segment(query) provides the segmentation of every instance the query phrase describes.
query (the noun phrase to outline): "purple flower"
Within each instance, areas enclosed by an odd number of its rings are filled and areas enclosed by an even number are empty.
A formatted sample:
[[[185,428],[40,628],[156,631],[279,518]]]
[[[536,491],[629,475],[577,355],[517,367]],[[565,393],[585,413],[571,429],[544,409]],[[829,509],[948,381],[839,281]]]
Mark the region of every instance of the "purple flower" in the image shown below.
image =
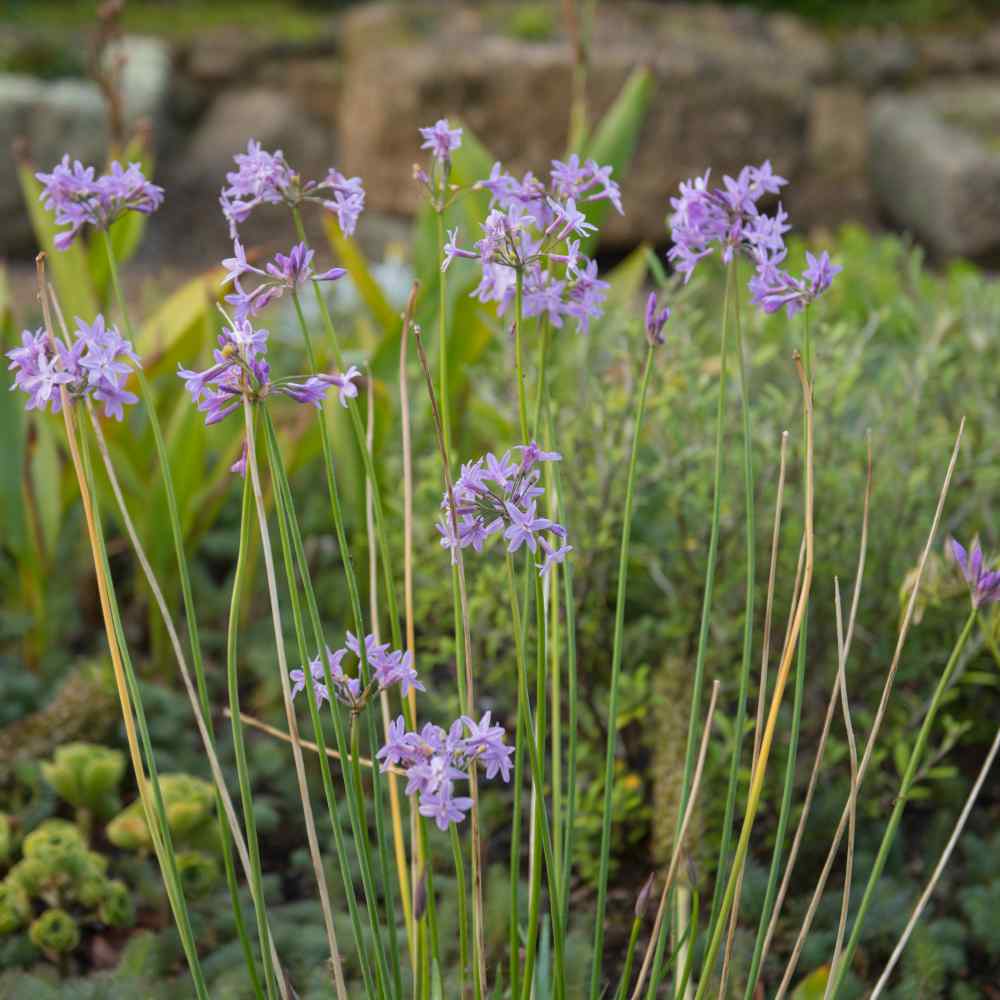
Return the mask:
[[[564,562],[567,555],[573,551],[573,547],[568,545],[554,546],[544,537],[540,537],[538,541],[545,557],[542,563],[538,565],[542,577],[546,576],[554,565],[560,564]]]
[[[664,306],[662,310],[657,311],[657,295],[651,291],[647,301],[644,320],[646,338],[652,346],[663,344],[665,340],[663,330],[671,314],[670,306]]]
[[[421,815],[435,819],[436,826],[442,831],[446,831],[451,823],[458,823],[462,821],[466,812],[472,807],[473,801],[470,797],[455,796],[453,792],[453,786],[451,782],[443,782],[435,791],[423,793],[420,798],[419,811]]]
[[[807,251],[807,267],[801,279],[797,279],[778,266],[786,256],[784,250],[771,254],[762,249],[756,253],[757,266],[755,275],[749,281],[752,301],[769,314],[785,309],[788,316],[794,316],[813,302],[829,288],[834,277],[843,269],[839,266],[832,264],[826,250],[817,257]]]
[[[305,181],[290,167],[280,149],[273,153],[263,150],[259,142],[250,139],[246,152],[234,156],[237,169],[226,174],[227,185],[220,194],[220,205],[230,227],[230,234],[235,240],[239,224],[245,222],[255,208],[262,204],[284,204],[293,207],[307,201],[316,203],[337,216],[340,227],[346,235],[352,235],[364,205],[364,191],[359,177],[347,178],[331,167],[323,181]]]
[[[596,230],[577,205],[605,198],[621,211],[620,196],[609,167],[598,167],[592,160],[581,166],[578,157],[571,157],[564,163],[554,160],[550,188],[529,172],[519,181],[504,171],[500,163],[495,163],[488,178],[475,183],[474,188],[491,192],[490,212],[482,225],[482,235],[471,250],[459,246],[457,230],[451,232],[444,250],[443,271],[455,257],[469,258],[479,257],[483,278],[472,294],[483,303],[496,302],[498,315],[505,315],[515,297],[516,273],[523,274],[523,315],[544,316],[554,328],[562,328],[566,315],[576,320],[579,331],[586,332],[592,319],[601,316],[608,285],[597,277],[597,265],[580,252],[580,240]]]
[[[449,494],[445,493],[442,503],[442,515],[437,525],[442,546],[451,550],[453,562],[459,549],[470,547],[479,552],[492,535],[502,534],[511,553],[523,545],[534,553],[548,534],[561,541],[565,539],[565,528],[549,519],[536,516],[537,499],[545,491],[538,485],[541,475],[538,463],[561,460],[560,453],[542,450],[535,442],[517,447],[521,454],[520,461],[515,461],[510,450],[499,458],[491,454],[464,465],[452,491],[455,503],[455,516],[453,524]],[[551,548],[553,554],[540,569],[546,574],[552,563],[562,561],[571,548],[553,548],[542,545],[547,555]]]
[[[57,249],[66,250],[86,224],[105,229],[130,210],[150,215],[162,204],[164,193],[162,188],[146,180],[138,163],[130,163],[126,169],[117,161],[112,162],[108,173],[96,178],[94,167],[85,167],[78,161],[71,161],[68,153],[48,174],[40,172],[35,175],[43,186],[40,198],[45,208],[55,214],[56,224],[71,227],[56,235],[54,242]]]
[[[479,254],[471,251],[460,248],[457,244],[458,234],[458,227],[448,232],[448,241],[444,247],[444,259],[441,265],[441,270],[446,272],[453,258],[458,257],[468,259],[479,259]]]
[[[578,155],[572,154],[565,163],[553,159],[550,174],[553,189],[559,197],[590,201],[609,200],[619,214],[623,214],[619,185],[611,179],[613,168],[609,166],[600,167],[591,159],[581,166]]]
[[[956,539],[950,538],[949,543],[952,554],[970,588],[973,605],[977,608],[985,604],[1000,601],[1000,572],[985,569],[982,549],[977,539],[973,543],[969,554]]]
[[[303,243],[296,244],[287,255],[279,253],[261,269],[254,267],[247,262],[244,250],[239,240],[234,239],[234,257],[226,259],[221,263],[228,273],[222,284],[233,283],[234,289],[224,300],[233,306],[236,320],[240,323],[257,314],[287,291],[295,291],[308,280],[323,281],[337,280],[347,274],[343,268],[333,268],[316,275],[312,267],[314,252]],[[242,279],[252,274],[261,280],[251,289],[244,288]]]
[[[596,261],[590,259],[582,269],[576,266],[569,269],[574,277],[568,293],[566,312],[577,320],[578,328],[581,333],[588,333],[590,321],[599,318],[603,312],[603,305],[610,285],[597,277],[598,270]]]
[[[424,141],[420,148],[430,150],[433,156],[441,165],[450,164],[451,152],[461,146],[462,128],[450,129],[447,119],[440,119],[432,126],[419,128],[420,133]]]
[[[121,337],[116,327],[107,325],[101,314],[89,325],[77,317],[74,339],[70,347],[58,340],[53,344],[44,330],[22,332],[22,346],[6,353],[11,362],[8,368],[15,373],[14,387],[28,394],[26,409],[44,409],[50,404],[53,413],[61,410],[61,386],[74,399],[89,396],[104,406],[105,416],[121,421],[124,416],[124,405],[138,402],[138,397],[124,388],[134,364],[140,363],[130,342]]]
[[[763,195],[776,193],[788,182],[774,173],[768,160],[759,167],[745,166],[736,177],[724,176],[722,188],[709,188],[710,173],[681,183],[678,196],[670,199],[673,211],[670,222],[674,245],[668,253],[668,258],[687,281],[697,264],[717,248],[723,261],[729,263],[736,252],[750,253],[761,247],[775,253],[782,247],[781,236],[787,228],[782,210],[772,219],[761,215],[757,203]]]
[[[325,674],[321,662],[318,658],[310,662],[309,667],[317,707],[321,706],[325,701],[329,701],[329,690],[323,681]],[[293,682],[291,694],[294,699],[305,687],[306,682],[304,669],[291,670],[289,676]]]
[[[418,796],[420,814],[434,819],[439,829],[445,830],[453,823],[460,823],[472,805],[472,799],[455,795],[455,783],[468,778],[470,769],[478,764],[484,768],[487,781],[499,775],[506,783],[510,778],[513,749],[504,742],[504,727],[492,724],[491,713],[487,711],[478,723],[465,715],[453,722],[447,732],[432,724],[427,724],[418,732],[407,732],[402,715],[390,724],[385,744],[376,754],[383,772],[391,767],[403,767],[407,780],[405,794]]]

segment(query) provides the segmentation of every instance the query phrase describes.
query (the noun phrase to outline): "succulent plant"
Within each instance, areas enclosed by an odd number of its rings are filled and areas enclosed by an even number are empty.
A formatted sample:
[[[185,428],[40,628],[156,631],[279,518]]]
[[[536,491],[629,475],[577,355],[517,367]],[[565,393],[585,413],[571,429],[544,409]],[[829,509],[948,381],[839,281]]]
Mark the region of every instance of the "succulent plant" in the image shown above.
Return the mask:
[[[172,837],[186,845],[195,846],[205,843],[213,843],[216,835],[213,820],[215,812],[215,793],[211,784],[187,773],[161,775],[160,783],[167,820]],[[150,850],[152,844],[141,801],[137,799],[110,821],[106,828],[107,837],[115,846],[132,850]]]
[[[180,851],[177,856],[177,867],[184,888],[194,899],[205,895],[215,888],[219,881],[219,867],[215,858],[201,851],[196,850]]]
[[[47,955],[56,956],[67,954],[75,949],[80,941],[80,929],[76,920],[66,911],[60,908],[51,908],[42,913],[29,927],[29,937],[33,944]]]
[[[11,820],[7,814],[0,812],[0,864],[6,863],[11,855],[13,846],[13,834]]]
[[[84,742],[72,742],[57,748],[51,761],[43,762],[41,768],[44,778],[61,798],[78,810],[84,810],[102,820],[110,816],[119,808],[118,788],[124,774],[125,758],[120,751],[100,745]]]
[[[9,880],[0,881],[0,934],[9,934],[22,928],[30,918],[31,914],[30,900],[27,893],[16,883]]]
[[[113,927],[122,927],[131,925],[134,921],[134,909],[131,891],[125,883],[119,880],[107,880],[105,884],[103,897],[97,909],[98,919],[103,923]]]

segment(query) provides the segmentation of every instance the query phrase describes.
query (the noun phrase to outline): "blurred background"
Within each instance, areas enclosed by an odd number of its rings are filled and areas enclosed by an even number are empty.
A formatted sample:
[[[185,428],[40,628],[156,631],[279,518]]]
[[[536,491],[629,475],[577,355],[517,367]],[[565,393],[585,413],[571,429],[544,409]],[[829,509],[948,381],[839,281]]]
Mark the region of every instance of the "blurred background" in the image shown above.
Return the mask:
[[[611,287],[605,314],[585,338],[563,330],[550,360],[557,440],[565,457],[570,528],[587,535],[575,551],[581,683],[579,829],[573,911],[589,912],[599,840],[620,492],[639,365],[643,293],[658,286],[675,306],[661,368],[653,381],[640,456],[615,783],[614,869],[608,940],[613,965],[622,955],[638,887],[670,848],[700,607],[709,510],[721,281],[707,266],[684,288],[664,270],[668,200],[679,182],[712,166],[715,178],[766,158],[791,182],[782,193],[794,227],[789,266],[797,272],[805,249],[827,249],[844,270],[817,308],[817,564],[797,787],[801,799],[834,673],[833,579],[854,577],[869,428],[876,458],[867,575],[849,678],[860,741],[866,734],[960,418],[967,428],[941,532],[1000,544],[997,362],[1000,298],[1000,4],[995,0],[762,0],[756,3],[553,0],[498,2],[93,2],[7,0],[0,7],[0,329],[3,351],[38,322],[32,257],[52,232],[37,211],[30,170],[50,168],[66,151],[94,165],[127,148],[166,190],[165,206],[152,218],[116,228],[139,344],[166,431],[192,569],[213,704],[225,703],[225,633],[239,521],[239,426],[204,427],[174,371],[206,359],[218,328],[219,260],[232,252],[216,199],[233,156],[252,137],[283,152],[306,178],[335,167],[363,180],[368,200],[354,244],[308,219],[320,259],[349,267],[329,296],[349,357],[373,373],[374,456],[394,524],[399,520],[398,316],[414,275],[423,281],[418,320],[435,331],[438,270],[431,217],[412,178],[421,127],[445,116],[467,129],[455,165],[464,183],[486,176],[493,161],[542,174],[571,144],[573,105],[584,95],[589,136],[576,144],[615,166],[626,210],[603,224],[596,256]],[[82,777],[123,744],[77,492],[56,417],[23,413],[23,399],[0,388],[0,874],[9,880],[26,832],[51,819],[78,817]],[[178,949],[149,852],[116,840],[111,823],[135,790],[121,773],[90,810],[89,843],[128,887],[136,910],[127,929],[88,919],[81,940],[53,962],[0,903],[0,997],[19,999],[185,996]],[[948,833],[1000,718],[1000,617],[994,609],[970,642],[866,931],[845,996],[860,996],[884,962]],[[1000,977],[1000,798],[992,781],[890,992],[894,1000],[997,1000]],[[915,624],[861,806],[855,885],[865,879],[921,713],[967,606],[966,591],[940,546],[932,554]],[[249,741],[256,804],[280,946],[309,1000],[330,995],[322,970],[324,946],[284,744],[256,732]],[[471,298],[475,269],[460,260],[448,273],[453,434],[462,457],[507,447],[515,440],[507,338],[494,313]],[[159,617],[134,563],[106,481],[99,479],[112,562],[162,771],[208,777]],[[438,722],[454,714],[450,589],[433,525],[441,484],[427,405],[414,391],[417,647],[427,715]],[[759,554],[768,550],[780,432],[801,425],[799,389],[786,359],[801,342],[801,326],[755,312],[746,318],[758,462]],[[325,617],[334,633],[349,619],[312,422],[275,407]],[[180,596],[148,423],[138,406],[124,424],[105,427],[122,486],[172,607]],[[778,979],[849,785],[847,741],[835,724],[796,876],[764,975],[768,995]],[[732,705],[743,624],[743,499],[734,464],[723,501],[721,551],[708,667]],[[483,556],[470,582],[485,710],[511,724],[510,639],[499,564]],[[213,1000],[249,995],[217,856],[191,868],[198,938],[209,957]],[[245,710],[273,723],[281,712],[265,593],[244,600],[240,689]],[[70,314],[109,309],[108,276],[96,242],[50,258],[54,278]],[[778,811],[768,806],[758,820],[735,945],[744,969],[764,896]],[[357,566],[365,566],[363,472],[336,413],[330,419]],[[841,882],[832,880],[800,962],[803,979],[829,959],[839,911]],[[275,366],[294,371],[303,363],[294,317],[282,301],[265,314]],[[294,237],[285,214],[262,210],[240,231],[252,255],[287,249]],[[788,607],[802,525],[796,502],[789,502],[776,608]],[[509,798],[496,789],[486,798],[488,852],[500,861],[509,847]],[[708,762],[707,787],[724,787],[734,734],[724,715]],[[448,218],[470,243],[486,206],[470,196]],[[706,797],[696,824],[712,844],[724,816],[720,795]],[[699,847],[687,874],[692,886],[710,890],[716,858]],[[586,917],[572,931],[573,968],[586,967]],[[233,763],[222,709],[215,720],[224,767]],[[503,927],[504,885],[489,881],[490,905]],[[455,913],[442,899],[442,940],[453,941]],[[779,798],[785,747],[781,746],[767,801]]]
[[[649,66],[653,85],[632,168],[623,185],[627,212],[602,232],[602,250],[619,253],[644,241],[663,244],[666,193],[709,164],[719,173],[768,157],[791,182],[785,203],[800,230],[852,221],[910,231],[936,255],[985,257],[1000,249],[1000,9],[997,0],[759,0],[755,3],[682,3],[648,0],[612,0],[598,5],[587,48],[590,105],[595,116],[605,111],[634,67]],[[588,5],[552,0],[529,2],[308,2],[304,0],[147,0],[126,5],[118,23],[122,36],[101,51],[104,71],[122,61],[124,105],[113,129],[129,129],[141,118],[151,123],[158,178],[170,191],[171,209],[150,229],[141,262],[178,269],[226,250],[225,228],[205,207],[214,201],[233,152],[252,134],[267,147],[279,147],[310,177],[335,161],[343,172],[363,176],[369,196],[365,239],[371,244],[390,242],[418,203],[420,189],[409,181],[415,128],[443,116],[459,117],[513,170],[535,169],[563,151],[572,93],[572,55]],[[111,136],[94,71],[94,0],[5,0],[0,47],[0,258],[31,257],[35,246],[8,151],[15,137],[25,136],[34,163],[47,166],[67,151],[87,162],[99,160]]]

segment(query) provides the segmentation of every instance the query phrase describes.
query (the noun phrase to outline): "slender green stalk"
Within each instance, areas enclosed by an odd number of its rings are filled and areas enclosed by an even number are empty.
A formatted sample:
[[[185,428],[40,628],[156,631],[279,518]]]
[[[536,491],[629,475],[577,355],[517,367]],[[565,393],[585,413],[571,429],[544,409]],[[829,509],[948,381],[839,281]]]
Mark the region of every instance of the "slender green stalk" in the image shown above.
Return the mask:
[[[260,1000],[264,997],[264,988],[261,983],[246,927],[246,923],[239,897],[239,887],[232,855],[228,831],[225,826],[225,820],[220,809],[218,816],[220,842],[222,846],[224,869],[233,917],[254,996]]]
[[[515,268],[515,361],[518,403],[519,424],[522,441],[529,444],[526,393],[522,355],[523,299],[523,268]]]
[[[280,541],[299,657],[304,670],[308,670],[309,651],[306,639],[290,538],[291,498],[281,465],[281,459],[272,425],[268,414],[267,427],[268,459],[274,483]],[[334,836],[342,877],[347,876],[344,882],[345,895],[348,901],[358,956],[364,956],[365,951],[356,904],[350,905],[354,897],[354,890],[350,877],[337,811],[335,795],[315,691],[311,679],[303,686],[315,737],[319,764],[329,820]],[[373,983],[368,963],[362,959],[360,963],[366,990],[371,997],[376,998],[384,994],[387,975],[384,965],[380,963],[375,967],[380,976],[378,986]],[[325,647],[318,644],[317,656],[325,657]]]
[[[468,921],[465,877],[461,843],[456,825],[451,823],[450,827],[452,851],[457,883],[456,888],[458,903],[460,987],[459,998],[464,998],[466,994],[466,980],[468,960]]]
[[[375,887],[365,821],[365,799],[357,795],[358,783],[354,772],[361,770],[356,756],[349,751],[342,718],[336,704],[331,700],[330,710],[347,796],[348,810],[365,893],[370,925],[376,958],[383,982],[388,980],[388,966],[377,913],[378,898]],[[269,415],[264,413],[269,446],[273,455],[272,470],[276,484],[276,493],[282,498],[284,511],[288,521],[289,535],[306,601],[314,643],[318,651],[324,651],[326,646],[317,602],[309,571],[286,471],[281,461],[276,432]],[[345,855],[341,859],[342,834],[338,823],[334,823],[334,832],[348,904],[353,911],[353,886]],[[320,653],[324,668],[324,680],[329,690],[333,690],[328,658]],[[365,646],[362,642],[359,647],[363,651]]]
[[[555,869],[550,826],[544,802],[544,795],[541,795],[540,830],[543,857],[547,874],[549,895],[552,902],[551,916],[556,970],[565,969],[564,958],[564,944],[559,874]],[[528,744],[529,760],[533,780],[537,788],[542,788],[540,749],[534,741],[534,727],[527,685],[527,669],[522,645],[515,638],[515,645],[520,651],[517,657],[517,678],[519,693],[519,714],[523,715],[524,741]],[[515,584],[513,561],[508,552],[506,559],[509,595],[515,634],[520,634],[520,613]],[[564,989],[564,978],[557,975],[555,985],[555,997],[561,996]],[[532,939],[528,939],[528,948],[532,949]]]
[[[792,810],[798,745],[800,735],[807,653],[808,609],[807,604],[799,639],[791,724],[782,794],[768,879],[745,991],[744,1000],[751,1000],[757,982],[778,887],[778,878],[781,871],[785,840]],[[804,324],[803,361],[807,380],[812,385],[812,346],[809,322],[809,307],[803,314]]]
[[[977,615],[977,608],[973,606],[936,687],[909,758],[895,803],[886,828],[855,919],[852,931],[838,966],[830,972],[835,977],[830,997],[835,1000],[841,989],[851,963],[869,909],[883,871],[932,729],[943,700],[959,662],[960,656],[973,629]]]
[[[602,831],[594,931],[590,992],[591,1000],[597,1000],[601,990],[601,978],[613,807],[614,759],[617,740],[617,721],[620,671],[622,658],[624,625],[636,467],[648,385],[653,362],[655,347],[650,343],[641,380],[634,422],[633,436],[626,483],[620,551],[607,726],[608,733],[605,757]]]
[[[394,582],[393,565],[389,547],[380,487],[371,456],[366,444],[365,433],[356,401],[349,398],[347,406],[358,450],[361,455],[366,475],[371,483],[376,530],[383,576],[387,611],[393,648],[399,649],[403,648]],[[313,282],[315,297],[333,353],[335,362],[340,369],[345,369],[344,358],[328,307],[319,283]],[[298,208],[292,208],[292,216],[299,239],[308,246],[308,241]],[[310,356],[310,363],[314,365],[314,357],[309,343],[308,330],[303,321],[303,330]],[[323,455],[328,464],[332,462],[332,457],[328,460],[326,450]]]
[[[173,478],[161,425],[148,381],[141,367],[136,367],[136,373],[140,390],[152,431],[167,504],[168,518],[179,574],[189,642],[202,716],[213,753],[216,749],[211,720],[211,711],[190,577]],[[120,282],[115,251],[109,232],[105,229],[102,233],[113,291],[129,339],[135,342],[135,334]],[[232,865],[230,831],[223,823],[220,827],[221,844],[225,862]],[[249,944],[239,907],[234,903],[236,926],[245,954],[249,954]],[[248,966],[256,992],[260,993],[255,968]],[[224,810],[220,791],[216,789],[217,807],[221,816]]]
[[[358,580],[350,550],[337,483],[332,449],[326,419],[325,404],[320,407],[318,418],[328,494],[353,616],[356,635],[363,638],[367,631],[362,610]],[[394,912],[394,892],[390,869],[388,838],[381,836],[385,825],[382,775],[376,772],[373,776],[374,813],[378,838],[378,853],[390,912]],[[318,371],[316,358],[308,326],[297,294],[293,293],[293,303],[305,344],[310,367],[313,373]],[[387,580],[386,586],[389,593],[390,616],[393,624],[393,643],[399,649],[399,626],[390,584]],[[389,946],[394,978],[399,981],[398,941],[390,934]],[[365,642],[361,641],[359,646],[361,675],[366,679],[369,674]],[[375,720],[369,715],[366,721],[373,747],[377,741],[374,730]],[[368,838],[364,836],[356,845],[357,850],[367,856],[369,852]],[[416,727],[412,704],[404,702],[404,710],[409,717],[410,727]],[[370,463],[370,453],[367,446],[367,441],[364,437],[359,445],[363,450],[366,461]],[[374,477],[370,481],[373,507],[376,501]],[[364,814],[363,801],[358,806],[362,818]],[[406,887],[401,884],[400,891],[406,893]],[[380,555],[386,550],[380,547]],[[339,747],[342,754],[345,747]],[[374,905],[374,897],[369,905]]]
[[[805,615],[814,572],[814,533],[813,528],[814,506],[813,427],[811,386],[805,374],[800,355],[795,355],[796,366],[803,393],[806,416],[805,499],[804,531],[805,537],[805,561],[801,588],[776,677],[774,690],[757,761],[753,771],[741,831],[714,932],[709,937],[695,1000],[703,1000],[710,986],[711,975],[725,928],[725,922],[731,908],[747,855],[752,830],[759,806],[780,709],[791,666],[792,659]]]
[[[712,512],[699,632],[694,673],[692,681],[692,697],[678,814],[678,825],[683,816],[689,795],[697,745],[697,729],[704,684],[705,664],[713,598],[719,535],[724,463],[724,430],[727,390],[728,327],[731,301],[735,293],[735,276],[731,266],[727,271],[719,352],[720,364],[715,439]],[[666,944],[667,922],[664,920],[656,947],[650,979],[656,981]]]
[[[563,599],[566,616],[566,646],[568,715],[567,720],[568,745],[567,749],[566,816],[562,857],[562,885],[563,927],[568,925],[569,886],[573,863],[576,807],[578,684],[576,650],[576,630],[572,562],[566,561],[561,565],[563,585]],[[558,523],[568,526],[559,463],[549,463],[555,487],[557,517]],[[549,438],[554,440],[552,411],[545,399],[545,419]]]
[[[628,984],[631,978],[635,950],[640,930],[643,922],[641,917],[636,916],[633,920],[628,943],[624,967],[615,994],[615,1000],[624,1000],[627,994]]]
[[[714,931],[731,842],[733,821],[739,784],[740,767],[745,731],[746,713],[753,642],[755,585],[755,509],[752,430],[749,399],[750,389],[742,337],[740,306],[739,283],[739,258],[735,257],[729,266],[734,286],[732,301],[734,317],[735,347],[740,383],[741,409],[743,440],[746,570],[744,628],[737,708],[733,731],[734,739],[715,883],[707,928],[709,936]]]
[[[269,598],[279,677],[292,749],[294,766],[305,825],[310,858],[316,880],[332,967],[339,998],[346,1000],[342,966],[315,823],[299,737],[297,721],[292,699],[284,646],[284,635],[269,531],[258,469],[251,401],[244,395],[243,402],[244,417],[247,439],[247,466],[255,504]]]
[[[451,425],[448,386],[448,362],[446,329],[447,307],[447,290],[446,285],[447,271],[438,270],[438,320],[439,334],[438,338],[439,360],[439,388],[438,392],[441,415],[443,437],[449,454],[451,453]],[[436,227],[437,247],[436,260],[442,261],[444,251],[444,210],[436,210]]]
[[[700,900],[697,890],[692,890],[691,916],[686,935],[687,940],[691,942],[697,942],[700,908]],[[695,949],[692,944],[687,950],[685,962],[675,996],[679,998],[685,995],[693,968]],[[658,986],[658,980],[652,980],[651,990]]]
[[[690,789],[697,746],[697,731],[704,680],[705,664],[714,588],[718,546],[724,459],[724,424],[726,409],[728,341],[728,328],[731,300],[735,293],[735,273],[730,267],[727,276],[719,357],[720,362],[713,483],[713,501],[701,616],[692,691],[692,698],[681,795],[678,816],[683,815]]]
[[[123,712],[128,710],[131,702],[153,794],[153,805],[149,804],[145,777],[139,760],[136,778],[150,834],[159,862],[171,908],[199,1000],[208,1000],[209,994],[197,950],[183,887],[176,864],[176,854],[163,800],[159,776],[137,680],[128,650],[106,548],[85,427],[82,423],[78,427],[82,474],[81,488],[86,490],[86,502],[92,514],[87,525],[91,528],[96,571],[101,581],[102,610],[106,610],[128,694],[122,704]],[[131,719],[126,721],[126,729],[131,729]]]
[[[245,583],[246,563],[250,540],[252,505],[250,482],[245,480],[243,491],[240,537],[230,603],[227,638],[227,681],[231,724],[238,781],[246,831],[251,872],[250,889],[253,901],[264,969],[264,976],[269,1000],[273,999],[275,974],[267,943],[266,904],[263,896],[261,859],[240,708],[237,647],[240,617],[241,594]]]

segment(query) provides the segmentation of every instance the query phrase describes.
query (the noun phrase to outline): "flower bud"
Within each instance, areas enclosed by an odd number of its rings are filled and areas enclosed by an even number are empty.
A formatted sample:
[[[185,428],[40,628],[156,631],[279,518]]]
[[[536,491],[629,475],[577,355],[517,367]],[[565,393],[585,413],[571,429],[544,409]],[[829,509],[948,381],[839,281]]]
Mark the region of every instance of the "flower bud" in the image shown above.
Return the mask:
[[[426,873],[422,870],[414,891],[413,912],[414,920],[418,921],[422,919],[426,910],[427,894]]]
[[[651,872],[638,895],[635,906],[635,917],[640,920],[644,918],[648,907],[650,896],[655,882],[656,872]]]
[[[663,330],[671,314],[670,306],[664,306],[662,310],[657,311],[657,298],[655,292],[650,292],[647,302],[645,313],[645,333],[650,346],[658,346],[665,342]]]

